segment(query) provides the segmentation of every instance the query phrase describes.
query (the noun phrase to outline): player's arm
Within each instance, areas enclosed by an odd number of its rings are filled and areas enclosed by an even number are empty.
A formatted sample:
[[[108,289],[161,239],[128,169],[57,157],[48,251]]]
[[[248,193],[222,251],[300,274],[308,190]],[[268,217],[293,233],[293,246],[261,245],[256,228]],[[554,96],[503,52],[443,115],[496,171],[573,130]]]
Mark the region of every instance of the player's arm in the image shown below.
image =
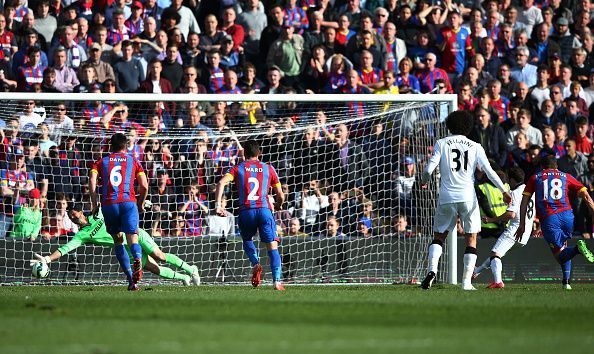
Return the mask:
[[[518,228],[515,235],[515,239],[516,241],[520,241],[521,240],[525,230],[525,224],[526,218],[527,208],[532,196],[532,192],[526,192],[526,190],[523,194],[522,200],[520,206],[520,220]]]
[[[222,200],[225,188],[229,183],[233,181],[234,177],[231,173],[226,173],[220,180],[216,185],[215,194],[215,201],[216,211],[217,215],[224,217],[226,216],[225,210],[222,206]]]
[[[138,191],[137,206],[139,211],[144,211],[144,204],[146,200],[148,193],[148,181],[146,175],[143,171],[142,171],[137,174],[136,178],[138,182]]]
[[[503,199],[506,204],[510,204],[512,200],[511,194],[509,192],[495,171],[492,169],[487,157],[483,148],[479,146],[477,150],[478,152],[477,157],[477,161],[481,169],[487,176],[490,181],[501,191],[503,195]]]
[[[275,202],[275,210],[281,210],[281,206],[282,206],[285,200],[285,195],[282,189],[281,183],[280,182],[273,185],[273,190]]]
[[[96,191],[97,187],[97,183],[98,171],[94,168],[93,167],[89,173],[89,179],[88,186],[90,194],[91,202],[91,206],[92,214],[96,216],[99,210],[99,203],[98,196]]]
[[[34,258],[30,260],[31,267],[36,263],[41,262],[47,264],[57,260],[63,256],[67,254],[84,244],[83,240],[75,234],[75,237],[67,243],[52,253],[48,256],[43,256],[34,252]]]
[[[441,145],[438,141],[433,148],[433,152],[426,167],[421,175],[421,184],[426,185],[430,178],[433,172],[439,164],[441,157]]]
[[[577,195],[580,199],[581,197],[587,205],[590,210],[591,213],[594,214],[594,202],[591,196],[590,196],[586,187],[582,187],[578,192]]]
[[[515,218],[516,214],[514,211],[509,211],[509,210],[499,216],[495,217],[489,217],[487,216],[483,217],[483,221],[487,223],[506,223],[510,220],[514,218]]]

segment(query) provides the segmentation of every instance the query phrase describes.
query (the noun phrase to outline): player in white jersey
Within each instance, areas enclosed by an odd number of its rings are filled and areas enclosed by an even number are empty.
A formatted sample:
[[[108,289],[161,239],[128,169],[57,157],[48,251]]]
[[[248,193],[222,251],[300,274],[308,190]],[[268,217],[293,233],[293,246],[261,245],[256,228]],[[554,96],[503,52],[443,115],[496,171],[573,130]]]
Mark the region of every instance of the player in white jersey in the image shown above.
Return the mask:
[[[476,235],[481,229],[481,223],[478,203],[474,189],[475,171],[478,166],[487,176],[502,192],[505,203],[509,203],[511,198],[502,181],[491,167],[483,147],[479,144],[467,138],[473,126],[473,118],[471,114],[465,111],[457,111],[448,115],[446,119],[446,125],[451,135],[437,141],[433,149],[433,153],[421,177],[422,184],[426,185],[435,169],[439,166],[440,174],[440,190],[437,208],[434,219],[434,239],[429,247],[428,257],[429,261],[428,274],[420,286],[424,289],[429,289],[436,277],[439,259],[442,253],[443,243],[448,234],[455,226],[459,216],[466,242],[466,248],[464,256],[464,267],[462,279],[462,290],[477,290],[470,284],[476,261]]]
[[[503,214],[496,218],[483,217],[483,221],[487,223],[507,223],[509,220],[509,224],[500,236],[491,251],[491,256],[484,261],[480,266],[475,269],[473,276],[474,279],[485,269],[491,268],[494,280],[487,288],[492,289],[503,288],[504,284],[502,280],[502,264],[501,260],[512,247],[516,245],[525,246],[529,240],[532,233],[532,228],[535,216],[535,204],[533,195],[527,209],[526,216],[526,225],[524,233],[519,241],[515,241],[515,234],[518,228],[520,221],[520,206],[522,199],[525,186],[524,181],[525,175],[522,169],[515,167],[509,170],[508,174],[510,183],[512,187],[512,203]]]

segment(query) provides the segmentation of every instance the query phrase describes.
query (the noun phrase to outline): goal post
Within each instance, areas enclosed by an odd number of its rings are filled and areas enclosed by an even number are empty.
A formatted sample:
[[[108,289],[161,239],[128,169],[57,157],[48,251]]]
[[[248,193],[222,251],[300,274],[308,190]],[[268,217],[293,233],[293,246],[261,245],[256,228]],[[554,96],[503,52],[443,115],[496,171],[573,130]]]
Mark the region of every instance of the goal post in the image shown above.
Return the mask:
[[[0,155],[3,189],[0,229],[0,283],[33,282],[28,262],[34,252],[50,253],[71,240],[78,228],[65,214],[65,203],[77,203],[88,213],[89,195],[86,186],[89,166],[108,151],[107,142],[112,133],[123,132],[130,137],[129,151],[139,159],[149,178],[150,210],[141,215],[141,227],[151,235],[164,252],[169,252],[198,267],[205,283],[245,283],[251,267],[243,253],[237,218],[239,194],[231,187],[226,190],[228,218],[214,216],[214,185],[227,170],[241,161],[241,142],[250,138],[260,142],[263,160],[275,168],[288,197],[283,209],[275,211],[285,281],[289,283],[416,283],[426,274],[426,250],[432,238],[432,220],[437,200],[438,174],[427,189],[420,188],[417,179],[429,156],[436,140],[447,135],[444,120],[447,114],[457,109],[457,95],[363,95],[251,94],[247,95],[155,94],[103,94],[3,93],[0,97],[0,118],[6,123]],[[123,280],[111,248],[88,244],[50,264],[52,273],[45,283],[109,283]],[[26,202],[26,193],[33,185],[41,190],[43,203],[41,233],[33,240],[15,237],[14,214]],[[456,230],[451,231],[440,267],[439,280],[453,284],[457,283]],[[262,264],[268,264],[265,248],[259,245]],[[161,283],[165,281],[157,276],[148,276],[147,282]],[[17,189],[21,192],[18,200],[12,196]]]

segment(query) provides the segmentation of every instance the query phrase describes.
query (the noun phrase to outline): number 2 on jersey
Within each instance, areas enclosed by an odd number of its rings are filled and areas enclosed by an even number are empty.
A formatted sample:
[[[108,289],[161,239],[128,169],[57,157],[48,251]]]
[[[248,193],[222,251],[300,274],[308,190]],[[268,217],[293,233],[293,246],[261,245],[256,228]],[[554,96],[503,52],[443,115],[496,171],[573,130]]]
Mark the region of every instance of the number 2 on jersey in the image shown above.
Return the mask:
[[[248,180],[249,185],[250,183],[250,191],[247,197],[247,199],[251,201],[255,201],[259,199],[259,197],[257,194],[260,187],[260,184],[258,179],[253,177],[249,177]]]
[[[550,182],[550,187],[548,178],[543,180],[543,200],[547,200],[550,198],[554,200],[560,200],[563,196],[563,182],[558,178],[553,178]]]
[[[461,170],[463,168],[466,172],[468,168],[468,150],[464,151],[463,153],[458,149],[452,149],[451,151],[454,156],[453,155],[452,161],[455,165],[456,166],[452,169],[457,172]],[[461,163],[460,159],[462,157],[463,161]]]

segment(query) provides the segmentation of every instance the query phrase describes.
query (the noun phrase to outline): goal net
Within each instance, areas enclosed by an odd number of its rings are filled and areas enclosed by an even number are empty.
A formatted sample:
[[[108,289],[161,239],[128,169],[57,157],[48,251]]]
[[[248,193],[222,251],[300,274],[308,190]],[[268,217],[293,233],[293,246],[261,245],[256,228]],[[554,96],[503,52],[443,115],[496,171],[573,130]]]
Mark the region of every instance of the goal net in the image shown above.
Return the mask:
[[[420,188],[418,178],[437,139],[446,135],[444,119],[454,106],[455,95],[166,95],[71,94],[67,95],[10,93],[0,99],[0,117],[5,124],[0,155],[2,189],[0,223],[0,283],[112,283],[124,280],[111,247],[90,244],[82,245],[50,265],[51,275],[41,281],[32,278],[29,262],[34,253],[48,255],[73,239],[80,227],[69,219],[65,208],[71,202],[90,213],[90,199],[87,185],[90,165],[108,152],[109,137],[116,132],[124,132],[129,138],[128,151],[140,161],[148,177],[151,208],[141,215],[140,227],[150,234],[163,252],[175,254],[187,263],[198,266],[204,283],[243,283],[248,281],[251,267],[243,252],[238,223],[238,195],[233,185],[225,190],[227,217],[214,215],[214,186],[228,169],[241,162],[240,143],[248,139],[257,140],[261,146],[261,159],[275,168],[287,197],[282,209],[274,211],[280,243],[284,282],[292,283],[414,283],[424,276],[426,268],[426,250],[432,238],[432,217],[436,204],[438,183],[434,180],[427,189]],[[34,187],[41,191],[42,214],[39,234],[29,237],[21,232],[15,214],[28,203],[27,192]],[[455,242],[442,258],[440,280],[455,281],[455,264],[448,259],[455,254]],[[255,239],[265,270],[264,281],[270,280],[266,248]],[[147,273],[146,282],[167,283],[165,279]]]

